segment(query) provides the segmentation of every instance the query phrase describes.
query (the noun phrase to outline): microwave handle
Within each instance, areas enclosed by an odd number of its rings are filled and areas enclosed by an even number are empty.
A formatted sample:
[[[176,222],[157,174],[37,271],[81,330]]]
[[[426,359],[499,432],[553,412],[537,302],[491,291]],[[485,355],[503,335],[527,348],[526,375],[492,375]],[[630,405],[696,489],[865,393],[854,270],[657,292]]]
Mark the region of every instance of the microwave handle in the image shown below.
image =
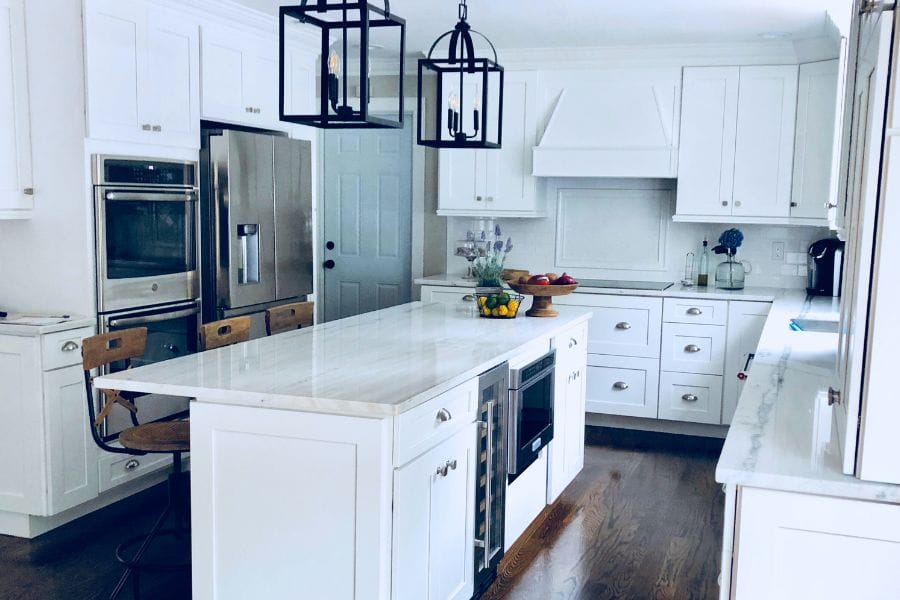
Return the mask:
[[[125,327],[163,321],[191,316],[201,312],[198,306],[193,308],[172,312],[163,313],[142,317],[138,317],[111,319],[109,322],[109,327]]]
[[[155,201],[181,201],[181,202],[197,200],[197,194],[193,191],[188,191],[184,192],[174,192],[170,193],[160,192],[108,192],[104,195],[106,200],[116,200]]]

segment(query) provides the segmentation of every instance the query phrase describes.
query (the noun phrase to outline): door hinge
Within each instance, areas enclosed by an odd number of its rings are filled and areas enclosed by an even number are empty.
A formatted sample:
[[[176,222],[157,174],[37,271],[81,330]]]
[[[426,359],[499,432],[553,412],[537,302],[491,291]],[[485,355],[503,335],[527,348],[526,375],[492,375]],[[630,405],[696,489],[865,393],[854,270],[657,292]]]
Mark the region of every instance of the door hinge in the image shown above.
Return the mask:
[[[876,0],[864,0],[860,5],[859,13],[862,15],[871,14],[878,12],[894,11],[896,7],[896,2],[891,2]]]

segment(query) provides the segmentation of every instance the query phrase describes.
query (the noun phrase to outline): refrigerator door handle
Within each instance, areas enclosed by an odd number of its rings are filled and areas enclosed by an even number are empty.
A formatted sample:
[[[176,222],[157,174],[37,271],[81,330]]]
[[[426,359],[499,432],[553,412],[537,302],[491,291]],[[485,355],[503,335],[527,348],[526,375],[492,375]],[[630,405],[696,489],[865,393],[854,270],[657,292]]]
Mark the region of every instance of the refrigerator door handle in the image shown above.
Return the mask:
[[[259,225],[260,224],[239,224],[237,227],[237,234],[240,241],[239,249],[240,253],[238,276],[238,284],[243,284],[259,283],[260,279]]]

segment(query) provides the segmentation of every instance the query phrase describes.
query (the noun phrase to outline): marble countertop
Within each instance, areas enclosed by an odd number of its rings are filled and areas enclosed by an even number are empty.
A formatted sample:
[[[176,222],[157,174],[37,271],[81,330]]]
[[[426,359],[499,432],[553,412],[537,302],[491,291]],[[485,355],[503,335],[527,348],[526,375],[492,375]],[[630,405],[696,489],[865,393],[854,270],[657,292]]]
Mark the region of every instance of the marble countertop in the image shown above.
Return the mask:
[[[803,292],[784,292],[776,298],[767,321],[716,470],[716,478],[720,483],[877,501],[900,503],[900,486],[867,482],[842,474],[842,459],[837,431],[827,399],[828,387],[836,383],[837,334],[792,331],[788,321],[799,316],[811,319],[837,321],[839,308],[837,298],[807,298]]]
[[[615,288],[600,288],[580,286],[575,293],[656,297],[703,298],[713,300],[733,300],[771,302],[784,291],[778,288],[762,287],[747,287],[741,290],[724,290],[713,287],[686,287],[678,283],[663,291],[651,290],[639,290]],[[455,275],[443,274],[414,279],[414,284],[449,287],[475,288],[475,281]]]
[[[26,337],[33,336],[38,336],[85,327],[92,327],[96,325],[95,318],[78,315],[60,315],[56,316],[15,313],[11,312],[6,318],[0,318],[0,334]]]
[[[197,401],[379,418],[399,414],[486,371],[500,363],[515,357],[530,343],[553,335],[590,318],[590,310],[561,307],[557,318],[483,319],[463,313],[459,307],[438,303],[413,303],[158,363],[95,379],[97,387],[191,397]]]

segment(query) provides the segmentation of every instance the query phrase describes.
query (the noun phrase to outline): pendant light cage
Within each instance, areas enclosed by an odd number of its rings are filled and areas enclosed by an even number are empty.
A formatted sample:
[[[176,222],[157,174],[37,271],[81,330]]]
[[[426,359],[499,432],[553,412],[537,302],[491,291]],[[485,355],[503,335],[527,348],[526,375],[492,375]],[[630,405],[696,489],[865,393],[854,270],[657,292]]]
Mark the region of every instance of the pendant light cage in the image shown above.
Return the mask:
[[[420,145],[438,148],[477,148],[498,149],[502,144],[504,69],[498,62],[496,49],[487,37],[471,28],[467,21],[467,9],[466,0],[459,3],[459,21],[454,29],[445,33],[434,42],[426,58],[418,60],[418,81],[417,140]],[[476,40],[480,50],[487,49],[487,57],[476,54]]]
[[[281,120],[321,128],[401,128],[403,124],[403,90],[405,46],[405,20],[391,13],[389,0],[385,0],[381,6],[363,1],[341,0],[304,0],[300,5],[280,7],[279,40],[279,111]],[[397,100],[396,108],[372,114],[370,106],[373,95]],[[307,100],[309,87],[314,81],[317,89],[314,106]],[[314,64],[315,74],[297,65]]]

